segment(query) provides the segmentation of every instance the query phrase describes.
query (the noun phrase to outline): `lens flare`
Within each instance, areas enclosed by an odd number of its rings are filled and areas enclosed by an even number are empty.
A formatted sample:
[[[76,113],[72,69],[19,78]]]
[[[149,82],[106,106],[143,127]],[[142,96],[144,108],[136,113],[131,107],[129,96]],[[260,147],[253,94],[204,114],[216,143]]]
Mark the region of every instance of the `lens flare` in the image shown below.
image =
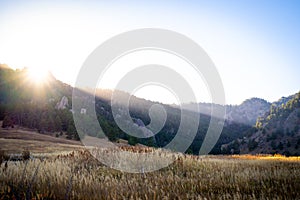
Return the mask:
[[[28,79],[33,82],[37,84],[41,84],[47,82],[48,78],[49,78],[49,74],[48,70],[47,70],[43,68],[28,68]]]

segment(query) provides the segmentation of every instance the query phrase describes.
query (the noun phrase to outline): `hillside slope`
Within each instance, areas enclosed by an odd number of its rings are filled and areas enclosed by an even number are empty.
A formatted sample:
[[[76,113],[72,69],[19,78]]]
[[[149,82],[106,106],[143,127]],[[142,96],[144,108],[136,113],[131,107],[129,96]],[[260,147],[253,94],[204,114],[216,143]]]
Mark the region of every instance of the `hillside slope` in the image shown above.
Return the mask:
[[[158,103],[131,96],[130,101],[129,112],[134,124],[147,138],[140,138],[134,137],[122,131],[117,125],[114,119],[112,112],[110,99],[112,94],[111,90],[97,90],[96,94],[96,98],[87,91],[76,89],[78,96],[75,96],[81,103],[79,108],[72,109],[72,93],[74,88],[57,80],[50,74],[42,85],[34,83],[28,78],[26,69],[20,70],[13,70],[6,67],[0,67],[0,120],[3,120],[3,127],[10,127],[17,125],[37,130],[40,133],[58,133],[62,132],[68,135],[68,139],[78,140],[86,135],[94,137],[103,138],[106,136],[112,141],[116,142],[120,139],[128,140],[129,144],[133,145],[140,143],[149,146],[160,147],[164,147],[176,136],[180,123],[182,111],[169,105],[159,104],[165,108],[167,115],[166,121],[162,129],[155,135],[151,137],[151,130],[145,128],[150,122],[149,110],[151,106]],[[220,145],[230,142],[236,138],[244,136],[245,131],[249,130],[250,126],[236,122],[231,122],[225,124],[220,138],[211,153],[220,153]],[[198,153],[207,131],[211,117],[209,114],[201,114],[196,135],[192,143],[187,152],[196,154]],[[81,118],[83,122],[89,124],[89,130],[76,129],[73,117],[73,113]],[[195,120],[195,116],[200,114],[195,112],[185,111],[185,115],[187,123],[186,126],[191,127]],[[97,122],[92,117],[90,108],[86,107],[90,102],[94,102],[97,116]],[[116,101],[121,104],[123,100],[127,98],[129,94],[119,91],[118,96]],[[97,131],[96,127],[99,122],[103,131]]]
[[[272,153],[270,154],[278,153],[288,155],[300,155],[300,91],[294,95],[290,96],[287,101],[283,102],[282,100],[287,98],[283,98],[271,105],[270,111],[266,113],[262,118],[258,118],[256,125],[256,129],[251,132],[248,136],[241,139],[236,140],[227,145],[223,145],[223,150],[231,149],[234,153]]]

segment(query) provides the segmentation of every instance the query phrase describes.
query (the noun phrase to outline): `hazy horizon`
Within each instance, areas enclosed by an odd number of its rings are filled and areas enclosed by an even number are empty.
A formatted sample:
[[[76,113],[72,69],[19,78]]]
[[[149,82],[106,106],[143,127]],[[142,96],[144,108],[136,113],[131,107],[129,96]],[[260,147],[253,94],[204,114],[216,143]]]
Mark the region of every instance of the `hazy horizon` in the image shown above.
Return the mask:
[[[148,95],[147,97],[147,86],[145,90],[142,90],[134,94],[134,96],[140,98],[151,101],[165,104],[174,105],[172,104],[180,105],[177,103],[173,103],[163,102],[155,98],[155,94],[154,96]],[[270,101],[267,99],[262,98],[260,97],[254,96],[243,100],[243,101],[237,104],[231,104],[227,103],[226,105],[239,105],[244,102],[244,101],[252,98],[256,98],[263,99],[270,103],[273,103],[274,101]],[[152,86],[156,91],[156,93],[163,93],[163,91],[165,96],[168,91],[167,91],[159,87]],[[27,68],[28,69],[27,67],[14,69],[9,66],[8,64],[0,62],[0,65],[7,65],[10,69],[17,70],[23,70]],[[211,102],[206,102],[202,101],[200,102],[183,102],[183,104],[196,103],[213,103]],[[275,101],[276,101],[283,97],[287,97],[296,93],[300,91],[296,91],[295,93],[292,93],[286,96],[277,97],[279,98]],[[113,91],[113,89],[109,88],[99,88],[99,87],[96,89],[105,90],[109,90]],[[175,101],[177,100],[172,96],[171,95],[173,94],[168,94],[170,95],[166,97],[169,98],[174,98],[174,102]],[[52,73],[53,72],[49,71],[56,79],[63,82],[64,83],[69,84],[61,80],[57,79]],[[92,90],[95,88],[83,88],[81,89],[87,90],[91,89]],[[129,93],[126,91],[121,91],[127,93]],[[153,88],[149,88],[149,90],[153,89]],[[69,85],[73,87],[75,86]]]
[[[300,49],[300,27],[299,14],[300,3],[296,2],[266,1],[245,1],[241,2],[233,1],[224,2],[220,1],[192,1],[187,3],[176,1],[158,2],[144,2],[134,1],[123,3],[100,2],[92,1],[87,2],[81,1],[72,2],[68,1],[53,2],[49,1],[6,2],[0,1],[0,62],[7,64],[14,69],[26,67],[37,69],[41,67],[52,72],[57,79],[73,86],[80,68],[90,53],[103,42],[118,34],[135,29],[152,27],[172,30],[187,36],[196,42],[206,51],[218,70],[224,85],[226,98],[226,104],[240,104],[246,99],[254,97],[262,98],[270,102],[276,101],[283,96],[289,96],[299,91],[300,81],[299,77],[300,71],[298,53]],[[122,76],[126,71],[120,72],[120,66],[133,66],[133,60],[138,63],[147,62],[164,63],[176,68],[180,67],[185,69],[183,64],[161,53],[134,56],[120,61],[106,78],[106,88],[112,87],[114,79]],[[149,87],[138,91],[136,95],[143,98],[172,104],[176,99],[166,90],[162,88]],[[199,102],[210,102],[210,97],[203,80],[187,75],[193,87],[198,88]]]

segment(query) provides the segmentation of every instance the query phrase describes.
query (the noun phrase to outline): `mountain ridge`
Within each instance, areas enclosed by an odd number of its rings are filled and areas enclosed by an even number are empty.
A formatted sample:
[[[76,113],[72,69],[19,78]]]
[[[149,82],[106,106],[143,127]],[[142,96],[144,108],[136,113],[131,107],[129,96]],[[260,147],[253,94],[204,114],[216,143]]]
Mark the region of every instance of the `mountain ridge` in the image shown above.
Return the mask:
[[[95,95],[89,91],[73,87],[58,80],[57,81],[53,75],[47,84],[42,85],[42,93],[36,94],[36,87],[30,81],[26,82],[26,69],[22,70],[14,70],[0,66],[0,75],[1,79],[0,90],[1,94],[0,101],[0,120],[4,120],[4,125],[10,126],[14,124],[37,129],[40,133],[51,132],[65,132],[68,138],[78,140],[85,135],[102,138],[107,137],[112,141],[117,141],[121,139],[127,140],[129,144],[134,145],[138,143],[150,146],[159,147],[163,147],[171,141],[175,136],[180,123],[180,109],[173,105],[168,105],[139,98],[122,91],[115,91],[117,95],[116,101],[121,105],[130,95],[129,111],[133,124],[147,138],[137,138],[126,133],[118,127],[112,114],[111,104],[110,100],[113,90],[97,89]],[[261,117],[270,110],[271,103],[259,98],[246,99],[241,105],[226,105],[226,118],[222,133],[217,143],[211,152],[215,154],[224,153],[230,153],[230,151],[222,151],[221,147],[246,136],[256,131],[255,124],[256,118]],[[210,114],[211,104],[207,103],[199,103],[201,112],[199,114],[201,118],[197,133],[187,152],[197,154],[207,131],[210,119],[215,117]],[[154,104],[158,104],[164,107],[167,113],[166,123],[159,133],[151,137],[151,131],[145,128],[150,122],[149,110]],[[90,126],[89,130],[81,130],[76,127],[73,118],[74,114],[79,116]],[[182,106],[187,107],[189,123],[193,123],[195,115],[192,104]],[[72,96],[75,90],[81,103],[79,108],[72,107]],[[90,114],[92,108],[88,107],[91,102],[95,105],[95,109],[98,120],[94,122]],[[98,132],[96,128],[98,122],[103,130]]]
[[[264,114],[263,116],[258,118],[256,123],[255,130],[248,134],[247,137],[237,139],[228,144],[222,145],[223,151],[230,151],[233,153],[248,153],[255,154],[260,153],[292,155],[300,155],[300,92],[285,98],[280,98],[277,102],[273,102],[271,106],[269,111]]]

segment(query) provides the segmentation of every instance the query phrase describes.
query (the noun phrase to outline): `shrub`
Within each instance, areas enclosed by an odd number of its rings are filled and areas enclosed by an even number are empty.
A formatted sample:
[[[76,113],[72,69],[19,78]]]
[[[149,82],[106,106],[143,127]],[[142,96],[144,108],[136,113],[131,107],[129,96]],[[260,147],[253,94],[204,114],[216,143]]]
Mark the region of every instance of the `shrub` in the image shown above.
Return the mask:
[[[9,159],[9,157],[5,152],[4,150],[0,150],[0,166],[2,162]]]
[[[28,150],[24,150],[22,153],[22,158],[23,160],[27,160],[30,159],[30,152]]]
[[[188,148],[185,153],[188,154],[193,154],[193,153],[192,149]]]
[[[130,136],[128,140],[128,144],[134,146],[138,143],[138,141],[136,137]]]
[[[13,121],[10,116],[5,116],[2,124],[2,128],[6,128],[9,127],[13,128],[14,126]]]
[[[72,135],[67,135],[66,138],[67,139],[71,140],[72,139]]]

